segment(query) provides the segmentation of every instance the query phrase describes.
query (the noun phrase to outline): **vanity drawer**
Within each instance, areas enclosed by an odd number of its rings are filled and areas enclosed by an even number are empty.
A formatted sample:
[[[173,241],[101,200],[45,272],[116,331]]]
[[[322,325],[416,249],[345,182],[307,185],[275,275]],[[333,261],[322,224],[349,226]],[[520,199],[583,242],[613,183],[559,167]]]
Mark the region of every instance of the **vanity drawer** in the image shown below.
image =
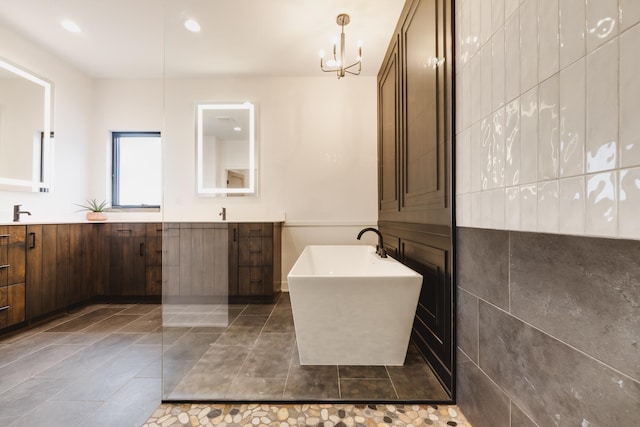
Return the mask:
[[[239,223],[239,231],[240,237],[268,237],[273,236],[273,223]]]
[[[0,226],[0,247],[4,246],[15,245],[24,245],[26,241],[26,226]]]
[[[0,329],[8,326],[7,317],[9,307],[7,286],[0,286]]]
[[[1,328],[23,322],[25,319],[25,283],[0,287],[0,328]]]
[[[271,238],[267,237],[245,237],[240,239],[239,250],[239,266],[258,266],[271,265],[273,262],[273,243]]]
[[[272,281],[273,273],[273,269],[270,267],[239,267],[239,294],[247,296],[252,295],[264,295],[266,291],[271,289],[273,285]]]

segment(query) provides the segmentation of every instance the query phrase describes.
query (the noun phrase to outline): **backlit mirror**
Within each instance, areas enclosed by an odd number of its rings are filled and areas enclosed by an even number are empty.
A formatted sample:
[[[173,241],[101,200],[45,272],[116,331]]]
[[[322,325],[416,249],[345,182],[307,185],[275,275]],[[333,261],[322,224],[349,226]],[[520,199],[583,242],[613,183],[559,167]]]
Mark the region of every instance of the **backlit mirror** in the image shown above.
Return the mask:
[[[233,196],[252,195],[256,193],[256,159],[255,122],[255,106],[250,103],[227,103],[223,104],[211,103],[197,105],[197,193],[203,195],[220,195]]]
[[[48,190],[51,181],[50,160],[52,152],[51,112],[52,98],[52,87],[50,83],[0,57],[0,188],[4,190],[31,191],[35,192]]]

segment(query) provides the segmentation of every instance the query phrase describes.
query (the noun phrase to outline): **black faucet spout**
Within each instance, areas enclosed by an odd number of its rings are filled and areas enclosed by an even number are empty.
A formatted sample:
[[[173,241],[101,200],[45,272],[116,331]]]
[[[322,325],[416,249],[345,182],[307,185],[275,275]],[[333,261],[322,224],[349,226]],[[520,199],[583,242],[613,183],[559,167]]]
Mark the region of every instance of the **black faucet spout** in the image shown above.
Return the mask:
[[[22,205],[14,205],[14,212],[13,221],[15,222],[19,222],[21,213],[22,214],[26,214],[30,216],[31,216],[31,213],[28,211],[21,211],[20,209]]]
[[[376,254],[382,258],[386,258],[387,256],[386,249],[385,251],[382,235],[379,230],[376,229],[371,227],[367,227],[362,230],[358,233],[357,239],[360,240],[362,236],[365,232],[370,231],[376,233],[378,237],[378,243],[376,246]]]

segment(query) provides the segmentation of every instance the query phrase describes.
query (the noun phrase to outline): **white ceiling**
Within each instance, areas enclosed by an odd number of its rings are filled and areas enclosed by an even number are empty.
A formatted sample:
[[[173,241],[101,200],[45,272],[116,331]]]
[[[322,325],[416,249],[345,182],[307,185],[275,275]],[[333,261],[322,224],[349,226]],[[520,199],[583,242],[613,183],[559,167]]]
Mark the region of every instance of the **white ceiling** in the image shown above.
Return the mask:
[[[340,28],[334,20],[339,13],[349,13],[352,22],[345,27],[347,58],[355,58],[357,40],[363,40],[363,74],[376,76],[405,0],[24,0],[0,0],[0,24],[11,27],[91,76],[98,78],[135,78],[162,77],[166,66],[166,76],[193,76],[214,74],[242,75],[320,76],[318,50],[331,51],[331,39],[339,34]],[[61,19],[72,19],[83,31],[78,34],[69,33],[60,26]],[[190,33],[183,28],[185,18],[197,19],[203,30],[199,33]]]

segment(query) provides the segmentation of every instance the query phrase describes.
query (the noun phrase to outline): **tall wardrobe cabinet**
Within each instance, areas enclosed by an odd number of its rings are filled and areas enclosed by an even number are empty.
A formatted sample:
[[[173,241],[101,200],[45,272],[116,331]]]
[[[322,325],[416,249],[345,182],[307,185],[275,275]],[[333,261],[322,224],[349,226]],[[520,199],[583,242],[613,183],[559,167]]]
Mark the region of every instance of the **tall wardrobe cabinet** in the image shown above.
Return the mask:
[[[423,284],[413,329],[413,340],[452,397],[455,388],[453,371],[455,351],[454,326],[454,295],[452,277],[454,219],[452,205],[453,112],[452,95],[453,57],[452,0],[407,0],[378,75],[378,140],[379,228],[383,235],[388,253],[423,275]]]

